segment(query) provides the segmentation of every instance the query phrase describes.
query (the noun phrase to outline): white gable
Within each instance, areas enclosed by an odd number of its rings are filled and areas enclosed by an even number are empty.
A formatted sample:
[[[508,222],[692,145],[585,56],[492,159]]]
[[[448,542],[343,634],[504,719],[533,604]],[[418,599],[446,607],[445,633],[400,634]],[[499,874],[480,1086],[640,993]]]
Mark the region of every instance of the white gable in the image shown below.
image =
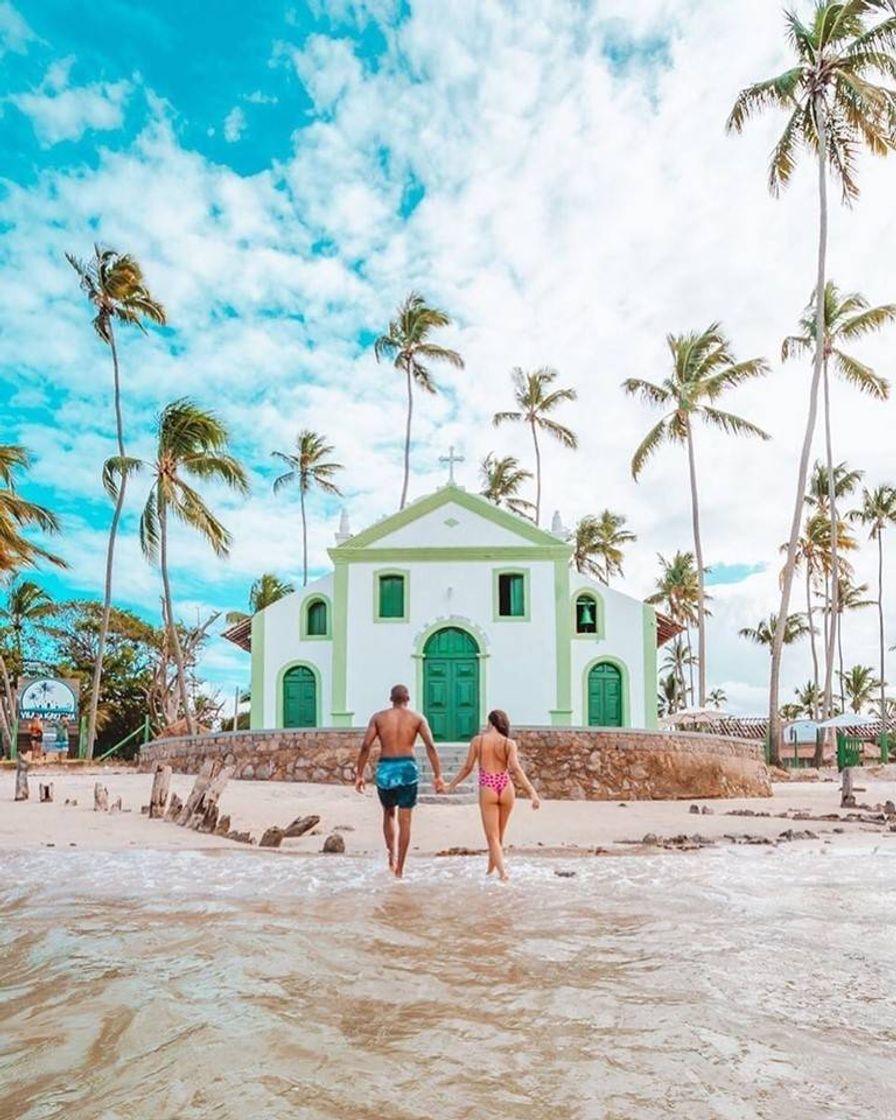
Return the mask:
[[[421,516],[415,520],[378,539],[375,544],[375,548],[464,547],[515,546],[532,544],[525,537],[497,524],[477,512],[465,508],[454,502],[450,502]]]

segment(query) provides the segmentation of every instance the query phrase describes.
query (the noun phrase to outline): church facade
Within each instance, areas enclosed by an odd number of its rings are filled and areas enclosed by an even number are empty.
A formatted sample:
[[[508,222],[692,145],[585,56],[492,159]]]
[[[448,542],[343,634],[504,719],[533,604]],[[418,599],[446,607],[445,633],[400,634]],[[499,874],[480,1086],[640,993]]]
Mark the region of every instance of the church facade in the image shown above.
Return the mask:
[[[437,742],[463,742],[479,731],[490,708],[505,708],[516,725],[630,727],[656,727],[657,619],[652,607],[573,571],[570,566],[571,546],[555,535],[451,483],[353,537],[343,533],[330,553],[334,571],[266,608],[224,635],[251,651],[251,728],[364,727],[371,713],[385,706],[392,684],[407,683],[415,706],[427,716]]]

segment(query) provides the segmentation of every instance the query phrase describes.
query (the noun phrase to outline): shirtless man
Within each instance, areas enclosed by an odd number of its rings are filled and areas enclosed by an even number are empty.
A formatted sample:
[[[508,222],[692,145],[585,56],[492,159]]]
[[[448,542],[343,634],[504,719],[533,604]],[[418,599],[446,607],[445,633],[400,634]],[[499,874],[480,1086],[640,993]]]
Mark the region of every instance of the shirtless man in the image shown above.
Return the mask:
[[[381,752],[376,771],[376,785],[383,812],[383,830],[390,868],[397,878],[401,878],[410,841],[412,810],[416,806],[419,774],[414,749],[418,734],[423,739],[433,774],[434,788],[441,793],[444,788],[440,761],[427,720],[423,716],[409,708],[409,691],[404,685],[395,685],[390,692],[391,707],[371,716],[357,760],[355,787],[360,794],[365,790],[364,773],[373,743],[379,738]],[[396,809],[398,818],[397,852],[396,847]]]

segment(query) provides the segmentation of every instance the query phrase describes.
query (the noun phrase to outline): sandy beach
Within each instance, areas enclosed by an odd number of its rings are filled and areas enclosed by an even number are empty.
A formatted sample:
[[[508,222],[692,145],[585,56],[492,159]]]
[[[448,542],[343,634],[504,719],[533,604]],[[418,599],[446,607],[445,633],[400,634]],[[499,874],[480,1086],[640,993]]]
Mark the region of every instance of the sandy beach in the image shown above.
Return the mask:
[[[726,836],[793,843],[801,847],[879,843],[896,847],[896,831],[890,832],[890,822],[852,819],[848,810],[841,810],[837,781],[776,783],[772,798],[731,800],[627,802],[546,801],[536,813],[525,800],[519,800],[509,828],[508,849],[530,853],[621,852],[636,850],[649,833],[660,839],[694,835],[721,845],[733,843]],[[68,848],[94,850],[159,849],[163,850],[246,849],[246,845],[221,837],[199,834],[164,821],[150,820],[140,810],[148,801],[152,776],[121,769],[52,773],[42,768],[31,771],[31,800],[14,803],[14,773],[0,773],[0,849]],[[230,781],[220,801],[221,811],[230,815],[232,829],[250,832],[256,842],[270,825],[284,827],[298,817],[314,814],[322,819],[312,834],[284,841],[278,853],[318,853],[329,832],[341,831],[348,855],[369,855],[381,851],[380,810],[372,786],[362,797],[350,787],[296,783]],[[483,848],[477,804],[420,804],[414,818],[412,855],[432,855],[453,848]],[[896,781],[859,780],[859,816],[869,817],[889,799],[896,799]],[[122,812],[97,813],[93,808],[93,786],[102,779],[112,799],[122,797]],[[54,803],[37,802],[38,775],[54,784]],[[193,776],[174,774],[171,789],[185,798],[193,784]],[[817,839],[780,837],[786,831],[814,833]],[[697,814],[690,810],[693,803],[708,811]],[[834,813],[838,819],[818,820]]]

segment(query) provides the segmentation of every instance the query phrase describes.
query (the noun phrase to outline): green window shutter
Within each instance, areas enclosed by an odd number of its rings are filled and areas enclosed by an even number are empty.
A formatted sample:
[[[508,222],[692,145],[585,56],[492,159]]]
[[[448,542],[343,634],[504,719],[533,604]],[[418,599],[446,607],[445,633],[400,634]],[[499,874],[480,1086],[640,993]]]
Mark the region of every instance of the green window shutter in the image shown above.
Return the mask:
[[[309,636],[326,636],[327,632],[327,608],[325,602],[318,600],[313,602],[308,606],[307,625],[307,632]]]
[[[499,575],[499,617],[523,617],[525,613],[524,575],[515,573],[505,573]]]
[[[379,618],[403,618],[405,614],[405,596],[404,577],[400,575],[386,575],[379,578]]]

